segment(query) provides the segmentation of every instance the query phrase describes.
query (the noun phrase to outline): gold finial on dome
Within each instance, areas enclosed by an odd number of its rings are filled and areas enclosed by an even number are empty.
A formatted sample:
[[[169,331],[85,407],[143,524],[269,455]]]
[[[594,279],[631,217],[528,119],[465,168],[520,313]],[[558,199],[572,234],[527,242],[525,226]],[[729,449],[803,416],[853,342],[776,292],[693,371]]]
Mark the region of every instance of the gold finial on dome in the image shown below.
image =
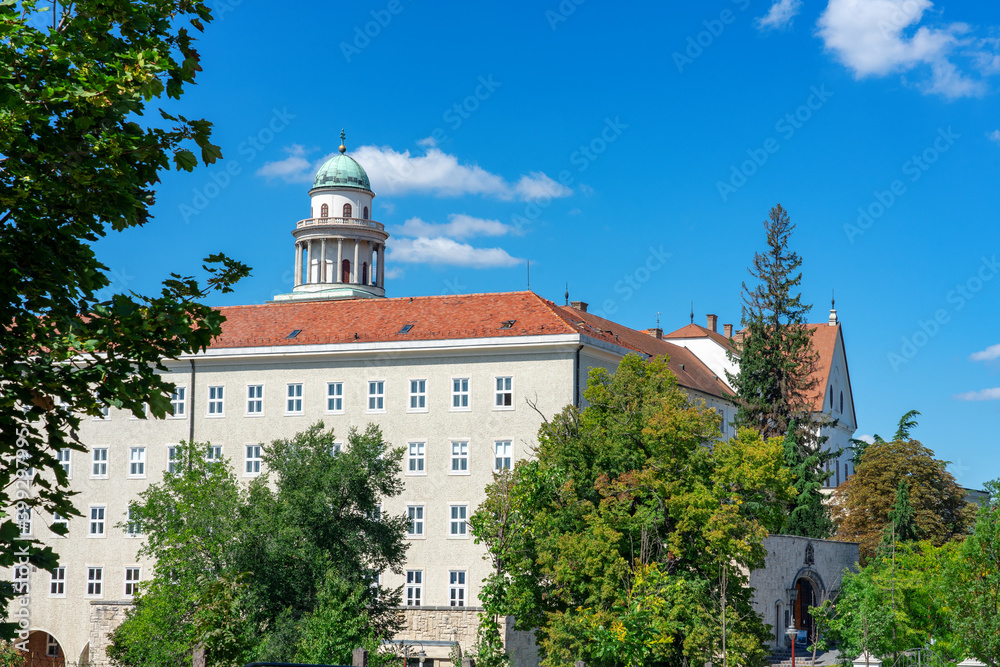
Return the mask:
[[[346,147],[345,143],[346,135],[343,128],[340,134],[341,140],[341,145],[339,146],[339,150],[342,154],[346,153]]]

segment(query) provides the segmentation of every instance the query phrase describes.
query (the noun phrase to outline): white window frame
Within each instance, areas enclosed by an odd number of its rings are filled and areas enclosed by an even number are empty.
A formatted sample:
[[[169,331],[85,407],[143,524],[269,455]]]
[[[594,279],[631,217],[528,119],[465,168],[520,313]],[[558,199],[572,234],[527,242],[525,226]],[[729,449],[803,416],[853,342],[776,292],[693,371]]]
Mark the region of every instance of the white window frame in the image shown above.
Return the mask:
[[[408,442],[407,449],[407,464],[405,472],[406,476],[426,476],[427,472],[426,467],[426,440],[414,440]]]
[[[91,451],[91,473],[90,477],[93,479],[108,479],[108,457],[109,447],[94,447]]]
[[[63,524],[68,528],[69,523],[68,518],[57,513],[53,513],[52,523],[51,521],[52,527],[56,524]],[[64,538],[68,537],[68,529],[66,535],[60,535],[53,532],[53,537],[58,538]]]
[[[494,393],[493,410],[515,410],[514,391],[514,375],[498,375],[494,377]],[[509,396],[509,404],[500,398],[503,396]]]
[[[178,470],[178,465],[180,464],[180,460],[178,456],[179,452],[179,444],[168,444],[166,447],[166,464],[165,469],[168,473],[175,474]]]
[[[427,378],[409,379],[409,395],[407,412],[423,413],[428,411],[427,402]]]
[[[405,598],[404,602],[405,606],[422,606],[423,598],[423,570],[405,570]]]
[[[142,445],[129,447],[128,474],[128,478],[133,479],[146,479],[146,446]]]
[[[213,418],[221,418],[225,417],[225,383],[218,385],[209,385],[207,388],[207,395],[208,397],[206,411],[206,417]]]
[[[334,456],[339,455],[343,450],[344,446],[342,442],[334,442],[331,447],[331,455]]]
[[[217,463],[221,461],[223,454],[221,445],[208,445],[205,454],[205,461],[211,463]]]
[[[100,407],[101,415],[93,417],[93,420],[98,421],[103,421],[110,420],[110,406],[105,405]]]
[[[344,414],[344,381],[327,381],[326,408],[326,412],[330,414]],[[331,400],[333,403],[335,407],[331,407]],[[336,392],[332,390],[336,387]]]
[[[46,658],[50,658],[54,659],[59,657],[59,644],[55,637],[47,633],[46,634],[46,652],[45,654]]]
[[[173,415],[168,415],[168,418],[177,419],[182,419],[186,418],[187,412],[187,402],[186,385],[176,385],[171,395],[171,406],[173,411]]]
[[[72,479],[71,472],[72,450],[69,448],[61,448],[57,454],[57,459],[64,470],[68,479]]]
[[[139,583],[141,582],[141,566],[134,565],[124,567],[124,583],[123,594],[126,599],[132,599],[138,592]],[[129,577],[134,573],[134,578]]]
[[[471,475],[470,454],[470,438],[454,438],[449,441],[449,462],[448,475]]]
[[[94,566],[86,565],[87,573],[87,585],[85,598],[103,598],[103,582],[104,584],[103,574],[104,566]]]
[[[304,383],[300,382],[290,382],[286,384],[285,403],[285,415],[293,416],[304,414]]]
[[[49,597],[56,598],[66,598],[65,590],[66,582],[66,566],[57,566],[54,571],[50,573],[50,578]]]
[[[468,596],[468,589],[467,582],[468,576],[466,570],[449,570],[449,604],[453,607],[465,607]]]
[[[260,417],[264,416],[264,382],[253,382],[246,384],[246,397],[245,416],[250,417]]]
[[[499,473],[502,469],[512,470],[514,461],[513,458],[513,439],[509,438],[494,439],[494,456],[493,473]]]
[[[449,539],[469,539],[468,513],[469,503],[449,503],[448,518],[448,528],[447,535]]]
[[[244,445],[244,476],[252,477],[257,476],[261,473],[262,459],[262,445],[259,443],[253,443]]]
[[[368,393],[366,407],[366,413],[385,413],[385,380],[368,380]]]
[[[134,506],[130,505],[127,510],[125,536],[127,538],[140,538],[144,536],[141,520],[133,517]]]
[[[450,411],[470,411],[472,402],[471,399],[471,377],[453,377],[451,380],[451,398]]]
[[[425,537],[425,508],[424,504],[409,504],[406,506],[408,523],[406,527],[406,537],[410,539],[421,539]]]
[[[107,506],[104,504],[93,504],[88,506],[88,528],[87,537],[96,539],[107,538]]]

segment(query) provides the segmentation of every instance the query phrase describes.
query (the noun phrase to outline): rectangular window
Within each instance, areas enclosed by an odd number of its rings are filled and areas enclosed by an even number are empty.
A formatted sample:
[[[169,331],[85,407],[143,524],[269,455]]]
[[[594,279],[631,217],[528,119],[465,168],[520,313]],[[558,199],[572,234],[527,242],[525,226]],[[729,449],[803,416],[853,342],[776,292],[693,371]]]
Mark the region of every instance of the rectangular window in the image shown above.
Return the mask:
[[[417,380],[410,380],[409,411],[427,411],[426,400],[426,379],[419,379]]]
[[[498,472],[502,470],[509,470],[512,466],[511,451],[512,453],[512,441],[508,440],[498,440],[494,442],[495,450],[494,472]]]
[[[51,658],[57,658],[59,655],[59,645],[56,639],[51,635],[47,634],[46,647],[46,657]]]
[[[303,385],[300,383],[290,383],[287,385],[286,402],[286,414],[303,414]]]
[[[452,378],[452,410],[466,410],[470,409],[470,378]]]
[[[99,410],[100,410],[100,416],[95,418],[97,419],[106,420],[110,418],[110,406],[101,406]]]
[[[511,376],[497,376],[495,379],[495,407],[501,409],[513,408],[513,391],[512,387],[513,379]]]
[[[449,535],[453,537],[467,537],[467,514],[468,506],[463,504],[461,505],[450,505]]]
[[[96,478],[108,478],[108,448],[94,448],[92,451],[92,468],[91,477]]]
[[[368,381],[368,412],[380,412],[384,411],[384,381]]]
[[[126,598],[131,598],[138,594],[138,589],[140,578],[140,567],[125,567],[125,573],[124,594]]]
[[[216,445],[209,445],[206,450],[205,460],[210,463],[217,463],[222,461],[222,446]]]
[[[88,537],[105,537],[105,525],[106,507],[102,505],[100,506],[89,506],[89,526]]]
[[[253,385],[247,385],[247,402],[246,413],[249,415],[263,415],[263,390],[264,388],[262,384],[255,384]]]
[[[331,447],[331,456],[335,456],[341,453],[343,449],[343,443],[339,442],[334,442]]]
[[[450,470],[451,474],[467,474],[469,471],[469,442],[464,441],[451,441],[451,463]]]
[[[208,416],[224,416],[224,386],[208,386]]]
[[[69,479],[71,470],[71,450],[68,448],[62,448],[57,454],[58,461]]]
[[[343,412],[343,382],[327,382],[327,412],[339,413]]]
[[[408,505],[407,510],[408,524],[407,535],[411,537],[420,536],[424,535],[424,509],[423,505]]]
[[[449,571],[449,592],[450,606],[457,607],[464,607],[466,599],[466,571]]]
[[[422,590],[423,586],[422,575],[422,570],[406,570],[406,606],[421,606],[422,600]]]
[[[131,447],[129,457],[129,477],[136,478],[145,478],[146,447]]]
[[[178,447],[175,445],[167,445],[167,472],[173,474],[177,472],[179,468],[178,451]]]
[[[103,567],[87,567],[87,596],[91,596],[98,597],[103,595]]]
[[[250,475],[258,475],[261,471],[261,464],[262,458],[261,454],[262,446],[259,444],[245,445],[245,474]]]
[[[408,445],[407,470],[409,474],[425,474],[425,442],[410,442]]]
[[[171,403],[172,413],[174,417],[183,417],[186,413],[186,387],[182,386],[177,386],[173,391],[171,397]]]
[[[57,513],[53,513],[52,524],[53,528],[58,525],[64,526],[68,529],[68,518]],[[64,537],[68,535],[68,532],[61,533],[57,533],[55,534],[61,537]]]
[[[50,597],[65,597],[65,566],[59,566],[54,569],[50,575]]]
[[[142,530],[142,523],[137,508],[131,505],[128,510],[126,529],[126,537],[141,537],[143,533]]]

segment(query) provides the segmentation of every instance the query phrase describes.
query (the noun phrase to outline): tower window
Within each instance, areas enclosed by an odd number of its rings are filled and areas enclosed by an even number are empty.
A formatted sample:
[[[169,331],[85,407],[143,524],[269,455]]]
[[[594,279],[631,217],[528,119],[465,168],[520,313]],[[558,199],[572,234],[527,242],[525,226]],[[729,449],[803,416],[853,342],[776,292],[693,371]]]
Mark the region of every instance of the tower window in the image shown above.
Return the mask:
[[[329,208],[328,204],[323,203],[325,204],[322,204],[320,214],[321,212],[321,218],[328,218],[329,216]]]
[[[839,398],[840,412],[843,413],[844,407],[844,398],[843,393],[841,390]]]
[[[369,210],[367,206],[366,206],[364,207],[363,208],[363,219],[367,220],[369,217]]]
[[[362,265],[361,275],[360,275],[358,280],[359,284],[368,284],[368,267],[367,262],[363,262]]]
[[[341,283],[351,283],[351,275],[350,260],[343,258],[341,270],[342,272]]]
[[[343,218],[352,218],[352,207],[350,203],[344,204],[343,211]]]

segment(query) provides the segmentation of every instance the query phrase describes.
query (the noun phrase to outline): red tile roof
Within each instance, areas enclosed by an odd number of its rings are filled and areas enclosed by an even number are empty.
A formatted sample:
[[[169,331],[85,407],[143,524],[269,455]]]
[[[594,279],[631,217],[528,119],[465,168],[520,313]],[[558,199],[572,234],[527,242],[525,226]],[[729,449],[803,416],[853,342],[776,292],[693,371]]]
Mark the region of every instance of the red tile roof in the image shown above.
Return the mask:
[[[560,307],[530,291],[463,295],[331,301],[275,302],[259,305],[222,307],[218,309],[227,319],[211,348],[316,345],[320,344],[487,338],[569,334],[578,334],[652,356],[669,355],[671,367],[682,386],[716,396],[730,396],[733,392],[689,350],[599,317],[567,307]],[[407,325],[413,326],[406,334],[400,331]],[[502,328],[505,321],[513,321],[509,328]],[[294,338],[287,337],[295,330],[301,330]]]
[[[824,398],[832,367],[834,354],[841,329],[839,324],[831,326],[827,323],[820,324],[808,324],[807,326],[813,331],[812,340],[813,349],[820,355],[811,377],[816,383],[815,392],[812,401],[814,411],[824,411]]]
[[[664,335],[664,338],[671,339],[702,338],[708,337],[715,341],[726,349],[733,349],[731,341],[722,334],[707,328],[692,323],[670,333]]]

